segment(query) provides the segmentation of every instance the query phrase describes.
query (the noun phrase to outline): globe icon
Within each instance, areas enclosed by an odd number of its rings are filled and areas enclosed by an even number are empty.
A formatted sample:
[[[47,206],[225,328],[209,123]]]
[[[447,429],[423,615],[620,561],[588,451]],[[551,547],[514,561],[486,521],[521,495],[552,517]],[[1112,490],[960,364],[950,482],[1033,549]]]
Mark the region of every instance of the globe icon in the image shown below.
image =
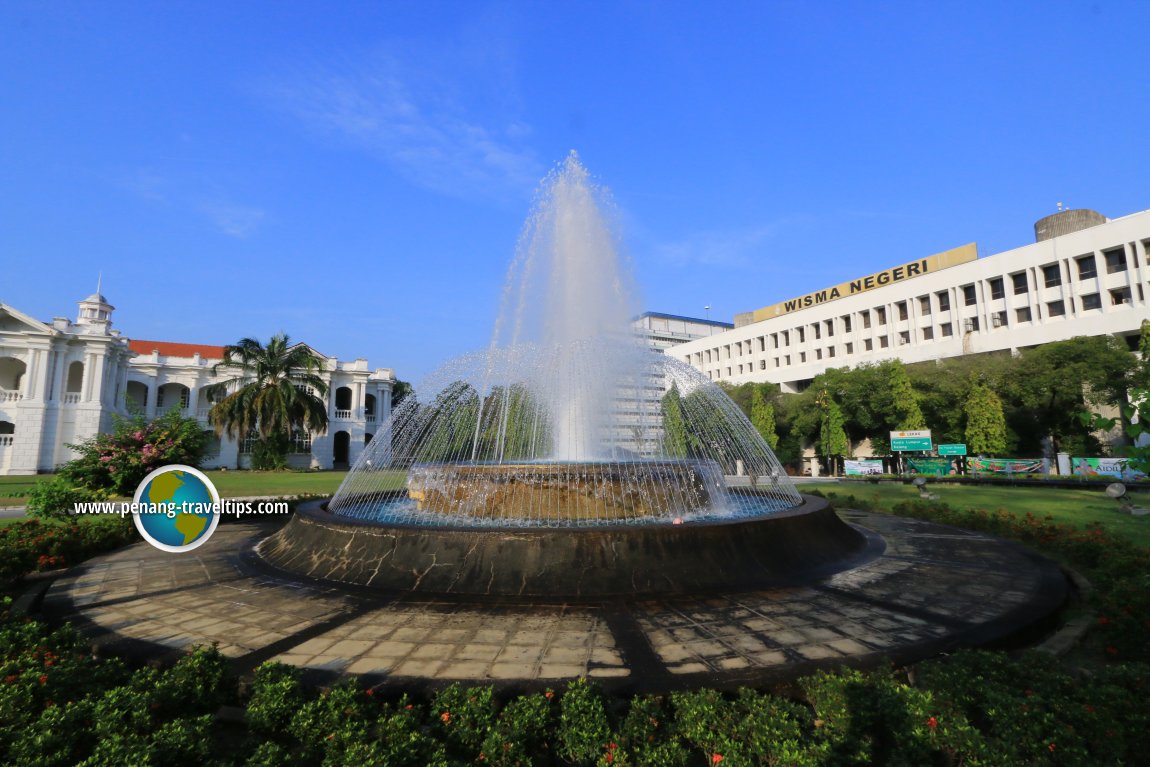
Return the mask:
[[[209,480],[197,471],[188,467],[172,465],[161,468],[148,475],[136,492],[134,500],[145,509],[133,515],[137,527],[143,536],[154,545],[169,551],[188,550],[205,541],[215,529],[219,519],[212,509],[219,497]],[[158,505],[152,510],[150,504]]]

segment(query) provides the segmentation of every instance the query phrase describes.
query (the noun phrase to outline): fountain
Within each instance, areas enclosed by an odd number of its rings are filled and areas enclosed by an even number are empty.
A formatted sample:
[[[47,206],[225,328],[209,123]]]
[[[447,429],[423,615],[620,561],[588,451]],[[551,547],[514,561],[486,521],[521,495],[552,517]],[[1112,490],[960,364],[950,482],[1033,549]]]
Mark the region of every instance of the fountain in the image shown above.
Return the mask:
[[[258,549],[265,562],[296,573],[387,590],[481,595],[587,597],[703,592],[799,581],[847,567],[867,550],[865,536],[839,520],[822,500],[800,496],[768,446],[726,394],[695,369],[650,350],[629,328],[635,308],[605,192],[595,186],[574,154],[544,182],[510,267],[490,348],[452,361],[424,380],[381,429],[326,507],[306,508]]]

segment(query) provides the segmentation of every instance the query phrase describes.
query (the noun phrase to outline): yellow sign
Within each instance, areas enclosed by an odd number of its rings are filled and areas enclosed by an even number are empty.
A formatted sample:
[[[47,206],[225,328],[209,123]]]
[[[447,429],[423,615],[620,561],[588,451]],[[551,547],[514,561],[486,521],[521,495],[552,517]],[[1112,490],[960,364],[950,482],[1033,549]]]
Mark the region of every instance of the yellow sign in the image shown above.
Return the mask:
[[[753,311],[753,322],[762,321],[845,297],[934,272],[950,267],[976,260],[977,250],[974,242],[966,245],[826,289],[807,294],[803,296]]]

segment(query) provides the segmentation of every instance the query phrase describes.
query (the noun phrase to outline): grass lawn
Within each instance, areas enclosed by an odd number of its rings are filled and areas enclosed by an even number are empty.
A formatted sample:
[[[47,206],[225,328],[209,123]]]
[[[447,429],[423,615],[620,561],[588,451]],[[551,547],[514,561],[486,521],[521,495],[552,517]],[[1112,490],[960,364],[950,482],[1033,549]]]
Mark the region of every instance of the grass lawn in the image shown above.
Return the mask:
[[[332,495],[346,477],[347,471],[299,472],[216,471],[208,471],[207,475],[223,497],[318,495]],[[0,506],[25,506],[27,494],[36,482],[51,479],[50,474],[36,476],[0,477]],[[405,472],[390,472],[388,486],[397,489],[404,487]]]
[[[1104,494],[1103,490],[961,485],[930,485],[930,492],[938,494],[940,501],[960,509],[1006,510],[1023,517],[1028,511],[1041,519],[1049,515],[1055,521],[1080,527],[1097,522],[1110,533],[1145,547],[1150,547],[1150,516],[1135,517],[1117,512],[1118,505]],[[918,498],[918,491],[912,486],[900,483],[828,482],[824,483],[803,483],[797,486],[801,493],[816,489],[825,494],[835,493],[841,505],[849,494],[887,509],[900,501],[911,501]],[[1136,505],[1150,507],[1150,494],[1138,493],[1134,495]]]

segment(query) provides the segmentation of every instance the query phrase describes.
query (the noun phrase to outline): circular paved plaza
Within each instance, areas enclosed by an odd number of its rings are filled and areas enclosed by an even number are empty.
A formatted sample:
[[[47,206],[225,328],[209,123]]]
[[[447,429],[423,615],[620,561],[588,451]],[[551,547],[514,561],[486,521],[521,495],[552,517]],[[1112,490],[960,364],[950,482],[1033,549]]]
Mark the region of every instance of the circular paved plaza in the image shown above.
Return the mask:
[[[457,681],[531,688],[585,675],[612,687],[657,691],[688,687],[773,683],[843,662],[859,665],[910,661],[960,646],[982,645],[1012,635],[1057,610],[1067,594],[1066,578],[1054,564],[1017,545],[985,535],[882,514],[843,510],[839,515],[870,534],[876,555],[864,564],[806,585],[686,597],[578,602],[446,599],[343,588],[273,571],[254,556],[251,549],[279,525],[223,524],[208,543],[188,554],[169,554],[143,543],[85,562],[56,581],[45,596],[44,609],[51,617],[70,620],[106,652],[163,658],[199,644],[215,643],[242,674],[270,659],[300,666],[317,682],[355,674],[369,682],[423,688]]]

